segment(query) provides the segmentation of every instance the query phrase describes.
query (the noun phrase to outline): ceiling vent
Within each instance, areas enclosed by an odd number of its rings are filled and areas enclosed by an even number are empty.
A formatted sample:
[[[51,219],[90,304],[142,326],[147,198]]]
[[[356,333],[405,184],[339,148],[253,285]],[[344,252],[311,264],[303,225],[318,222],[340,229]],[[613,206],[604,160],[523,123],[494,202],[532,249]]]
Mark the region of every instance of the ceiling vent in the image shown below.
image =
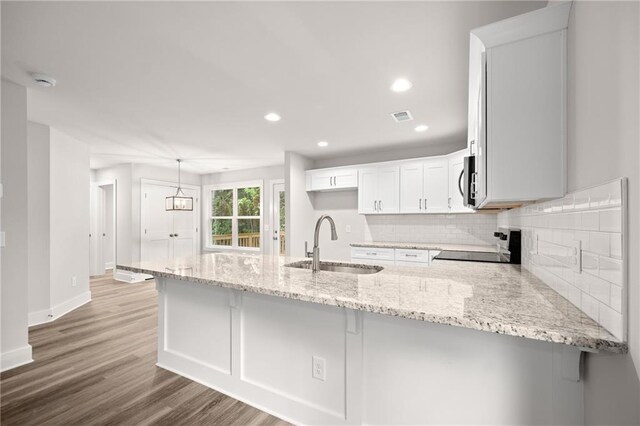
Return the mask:
[[[405,111],[401,111],[392,113],[391,115],[397,123],[414,120],[409,110]]]
[[[56,80],[53,78],[47,75],[39,73],[34,73],[30,75],[32,77],[34,82],[39,85],[45,87],[54,87],[56,84]]]

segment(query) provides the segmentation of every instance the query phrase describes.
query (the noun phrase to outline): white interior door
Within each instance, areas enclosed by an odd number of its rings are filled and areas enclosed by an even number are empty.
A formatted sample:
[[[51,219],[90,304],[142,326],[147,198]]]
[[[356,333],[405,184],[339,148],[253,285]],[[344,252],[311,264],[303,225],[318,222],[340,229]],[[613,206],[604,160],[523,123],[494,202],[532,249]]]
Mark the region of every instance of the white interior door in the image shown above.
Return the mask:
[[[104,194],[103,214],[102,245],[103,261],[105,269],[110,269],[114,268],[115,248],[115,228],[114,205],[115,201],[114,194],[114,184],[102,186]]]
[[[285,255],[285,241],[286,237],[285,224],[285,188],[284,183],[277,183],[272,185],[272,239],[273,243],[272,252],[273,255]]]
[[[197,254],[197,248],[198,240],[197,233],[198,225],[196,222],[196,213],[199,208],[199,197],[194,189],[182,188],[185,195],[194,199],[193,211],[179,211],[169,212],[173,218],[173,251],[172,256],[173,258],[189,256],[193,256]]]
[[[155,261],[169,259],[173,258],[173,217],[171,212],[165,210],[165,201],[166,197],[175,194],[175,190],[167,186],[146,184],[142,186],[141,219],[142,230],[141,241],[141,261]]]
[[[90,232],[89,236],[90,240],[90,276],[104,275],[105,272],[102,249],[102,238],[103,207],[104,191],[98,184],[90,184]]]
[[[424,174],[424,193],[426,201],[426,213],[437,213],[448,212],[448,196],[449,192],[448,177],[448,159],[438,159],[430,160],[425,163]]]

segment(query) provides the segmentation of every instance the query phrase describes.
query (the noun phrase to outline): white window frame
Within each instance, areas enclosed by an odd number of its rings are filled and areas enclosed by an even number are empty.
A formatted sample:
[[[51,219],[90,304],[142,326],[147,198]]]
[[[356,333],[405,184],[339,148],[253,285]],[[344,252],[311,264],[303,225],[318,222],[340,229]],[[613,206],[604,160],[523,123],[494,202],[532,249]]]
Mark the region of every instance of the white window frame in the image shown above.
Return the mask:
[[[205,202],[202,203],[203,207],[203,228],[207,231],[202,233],[204,239],[203,246],[206,250],[235,250],[257,252],[262,252],[264,245],[264,234],[263,230],[264,210],[264,189],[263,180],[246,181],[207,185],[203,185],[203,197]],[[238,189],[247,187],[259,187],[260,191],[260,214],[259,218],[260,222],[260,248],[238,246],[238,219],[253,219],[257,216],[238,216],[237,197]],[[212,197],[212,191],[225,190],[233,190],[233,209],[231,218],[232,222],[232,246],[214,245],[212,241],[211,228],[213,217],[211,209]]]

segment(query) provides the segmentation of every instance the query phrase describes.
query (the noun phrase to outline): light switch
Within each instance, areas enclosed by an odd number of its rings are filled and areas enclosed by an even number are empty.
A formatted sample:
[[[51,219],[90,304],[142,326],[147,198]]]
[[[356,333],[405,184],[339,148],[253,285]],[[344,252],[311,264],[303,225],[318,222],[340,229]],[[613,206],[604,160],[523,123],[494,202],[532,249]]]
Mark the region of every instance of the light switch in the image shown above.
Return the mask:
[[[351,233],[351,227],[350,225],[346,225],[345,230],[346,233]]]

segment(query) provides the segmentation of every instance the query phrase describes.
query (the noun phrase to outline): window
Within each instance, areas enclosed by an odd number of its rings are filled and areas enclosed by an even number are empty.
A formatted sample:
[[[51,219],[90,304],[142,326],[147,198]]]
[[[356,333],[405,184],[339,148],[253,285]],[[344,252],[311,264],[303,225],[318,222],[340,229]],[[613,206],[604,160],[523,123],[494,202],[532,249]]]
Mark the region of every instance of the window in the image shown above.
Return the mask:
[[[205,245],[210,248],[238,248],[252,250],[260,250],[262,237],[261,231],[262,211],[262,181],[257,181],[204,187],[209,199],[206,204],[210,210],[207,214],[211,232]]]

